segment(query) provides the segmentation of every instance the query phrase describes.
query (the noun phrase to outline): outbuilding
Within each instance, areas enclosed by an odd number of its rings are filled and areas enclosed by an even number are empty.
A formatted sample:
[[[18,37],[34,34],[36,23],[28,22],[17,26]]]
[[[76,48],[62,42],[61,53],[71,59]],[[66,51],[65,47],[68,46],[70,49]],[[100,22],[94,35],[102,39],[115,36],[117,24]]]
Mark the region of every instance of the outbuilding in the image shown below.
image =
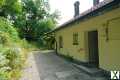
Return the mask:
[[[79,13],[79,5],[80,3],[78,1],[74,3],[75,9],[75,14],[73,18],[73,19],[70,20],[52,31],[53,33],[54,31],[55,39],[55,43],[56,47],[55,48],[57,51],[57,53],[66,56],[68,56],[79,62],[87,64],[93,65],[98,68],[109,71],[114,70],[120,70],[120,29],[120,0],[104,0],[103,2],[99,2],[99,0],[94,0],[94,6],[90,9],[80,14]]]

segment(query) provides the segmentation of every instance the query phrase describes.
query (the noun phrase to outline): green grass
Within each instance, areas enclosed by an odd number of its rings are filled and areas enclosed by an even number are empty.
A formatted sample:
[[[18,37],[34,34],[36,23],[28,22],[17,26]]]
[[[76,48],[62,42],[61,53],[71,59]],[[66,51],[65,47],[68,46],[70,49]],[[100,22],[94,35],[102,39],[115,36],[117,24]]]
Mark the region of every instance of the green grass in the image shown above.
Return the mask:
[[[0,80],[18,80],[21,75],[21,71],[23,67],[25,64],[25,63],[28,53],[31,49],[31,46],[33,45],[29,45],[29,43],[25,40],[21,40],[18,35],[18,33],[16,29],[14,27],[7,19],[0,17]]]

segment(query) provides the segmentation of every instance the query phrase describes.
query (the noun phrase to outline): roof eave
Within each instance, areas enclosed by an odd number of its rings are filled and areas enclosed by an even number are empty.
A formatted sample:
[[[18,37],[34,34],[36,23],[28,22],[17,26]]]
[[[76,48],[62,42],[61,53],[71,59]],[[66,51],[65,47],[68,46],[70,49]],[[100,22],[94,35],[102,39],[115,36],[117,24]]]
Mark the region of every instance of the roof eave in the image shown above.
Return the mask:
[[[91,14],[91,13],[103,8],[104,7],[105,7],[110,4],[118,1],[119,3],[120,1],[120,0],[107,0],[109,1],[104,1],[99,4],[95,6],[94,6],[86,11],[82,13],[78,16],[71,19],[63,24],[59,26],[55,29],[50,32],[55,32],[61,29],[66,28],[65,26],[66,26],[75,22],[76,21],[81,19],[87,15]]]

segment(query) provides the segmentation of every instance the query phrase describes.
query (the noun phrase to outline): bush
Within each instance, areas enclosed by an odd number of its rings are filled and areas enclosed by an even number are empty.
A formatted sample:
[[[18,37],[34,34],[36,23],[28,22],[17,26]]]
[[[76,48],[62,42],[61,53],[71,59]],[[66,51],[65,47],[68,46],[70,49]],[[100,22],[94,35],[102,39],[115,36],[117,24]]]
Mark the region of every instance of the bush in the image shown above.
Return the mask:
[[[6,19],[2,17],[0,17],[0,32],[7,33],[11,39],[15,41],[18,40],[18,34],[16,30],[10,22]]]
[[[24,53],[26,53],[25,49],[27,49],[30,47],[26,44],[29,44],[24,40],[20,40],[20,37],[19,39],[18,34],[16,30],[13,26],[7,19],[0,17],[0,80],[18,80],[18,79],[20,76],[22,67],[23,67],[26,57],[25,58],[26,54]]]
[[[0,33],[0,44],[5,45],[10,45],[11,42],[9,41],[11,41],[10,38],[7,33],[1,32]]]
[[[7,60],[9,60],[8,66],[12,69],[15,69],[19,67],[20,68],[21,67],[21,63],[20,52],[19,53],[16,49],[12,48],[7,49],[4,53],[4,54]]]
[[[18,50],[17,48],[7,48],[3,47],[5,48],[0,48],[0,79],[1,80],[1,79],[4,80],[5,77],[5,80],[10,80],[8,79],[14,78],[18,76],[19,74],[20,76],[20,71],[22,68],[23,63],[24,63],[22,59],[22,50]],[[13,76],[14,74],[14,77]]]
[[[4,48],[0,46],[0,80],[9,80],[9,72],[7,72],[11,69],[10,68],[8,65],[9,61],[4,54],[5,48]]]

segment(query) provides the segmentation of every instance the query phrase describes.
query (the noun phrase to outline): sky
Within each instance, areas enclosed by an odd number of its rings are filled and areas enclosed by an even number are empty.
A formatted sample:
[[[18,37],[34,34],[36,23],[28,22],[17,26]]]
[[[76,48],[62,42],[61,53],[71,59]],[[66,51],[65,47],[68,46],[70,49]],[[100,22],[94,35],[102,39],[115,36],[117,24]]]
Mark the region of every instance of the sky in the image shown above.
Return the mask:
[[[60,25],[64,23],[72,18],[73,18],[74,14],[74,3],[75,1],[79,1],[80,3],[80,13],[84,12],[85,11],[93,6],[93,0],[49,0],[51,12],[55,12],[53,11],[58,10],[59,11],[61,16],[60,17],[59,21],[58,22],[59,24],[57,25]],[[104,0],[99,0],[102,1]]]

